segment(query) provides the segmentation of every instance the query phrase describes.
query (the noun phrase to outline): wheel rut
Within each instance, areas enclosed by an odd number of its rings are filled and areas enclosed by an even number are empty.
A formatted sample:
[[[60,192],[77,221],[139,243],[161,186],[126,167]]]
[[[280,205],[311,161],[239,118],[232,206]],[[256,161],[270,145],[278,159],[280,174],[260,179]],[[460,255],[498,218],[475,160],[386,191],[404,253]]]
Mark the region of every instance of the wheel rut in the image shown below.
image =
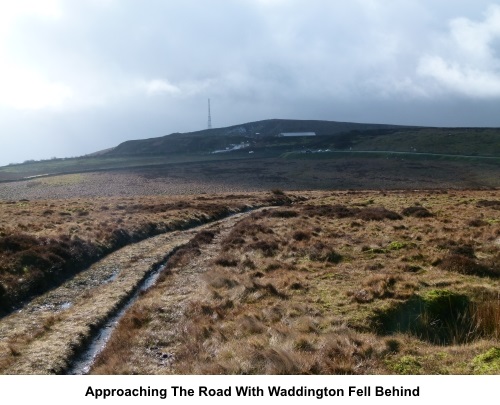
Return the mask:
[[[77,355],[81,355],[84,349],[92,345],[93,340],[102,333],[103,329],[111,327],[106,323],[113,318],[112,323],[118,322],[116,315],[126,307],[133,304],[132,298],[146,281],[152,282],[149,278],[171,254],[194,238],[201,231],[210,229],[216,231],[217,237],[228,232],[238,222],[252,213],[246,212],[233,215],[227,218],[184,231],[175,231],[167,234],[163,234],[123,248],[111,254],[77,275],[59,287],[33,300],[20,310],[2,319],[0,323],[0,372],[4,374],[63,374],[68,372]],[[189,296],[196,290],[199,273],[194,269],[172,277],[170,290],[172,302],[183,303],[183,297]],[[88,370],[89,364],[78,370]]]
[[[224,223],[210,228],[215,234],[214,240],[200,247],[200,254],[194,257],[190,257],[188,262],[181,265],[168,274],[165,280],[157,285],[138,300],[131,312],[139,315],[156,313],[146,327],[126,338],[129,343],[125,348],[121,343],[121,336],[113,336],[108,347],[97,360],[94,367],[89,372],[93,374],[168,374],[173,372],[172,363],[176,361],[176,350],[185,343],[182,331],[183,325],[183,320],[191,305],[197,302],[204,293],[205,283],[204,274],[214,260],[223,250],[221,242],[225,239],[239,221],[231,223]],[[121,359],[121,364],[117,365],[113,364],[117,356]]]

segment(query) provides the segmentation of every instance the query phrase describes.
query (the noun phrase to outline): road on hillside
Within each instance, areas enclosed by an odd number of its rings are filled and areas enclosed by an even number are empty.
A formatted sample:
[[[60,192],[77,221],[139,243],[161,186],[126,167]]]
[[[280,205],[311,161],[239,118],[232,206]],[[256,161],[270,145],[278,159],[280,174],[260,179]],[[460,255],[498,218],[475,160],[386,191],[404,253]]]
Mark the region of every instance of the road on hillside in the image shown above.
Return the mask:
[[[423,152],[401,151],[379,150],[332,150],[328,151],[320,150],[308,152],[311,153],[323,153],[346,154],[367,154],[371,153],[378,154],[410,155],[417,156],[431,156],[435,157],[458,158],[463,158],[486,159],[500,159],[500,156],[490,156],[472,155],[450,154],[435,153]],[[290,153],[298,154],[302,154],[307,152],[304,151],[296,151]]]

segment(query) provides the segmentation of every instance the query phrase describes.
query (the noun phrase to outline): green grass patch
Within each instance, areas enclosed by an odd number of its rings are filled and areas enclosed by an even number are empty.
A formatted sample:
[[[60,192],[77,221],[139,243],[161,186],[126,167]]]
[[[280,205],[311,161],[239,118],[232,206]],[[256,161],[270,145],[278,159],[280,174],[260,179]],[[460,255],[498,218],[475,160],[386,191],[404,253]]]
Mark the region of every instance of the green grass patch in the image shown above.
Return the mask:
[[[489,350],[477,356],[473,359],[471,364],[472,368],[474,374],[500,374],[500,347],[494,347]]]
[[[444,289],[434,289],[413,297],[405,302],[394,305],[384,310],[377,312],[374,318],[374,324],[379,333],[386,334],[401,332],[408,332],[423,340],[436,344],[450,344],[467,342],[474,338],[473,334],[474,330],[470,313],[470,302],[467,295]]]
[[[397,374],[404,375],[414,375],[421,374],[422,370],[422,364],[416,356],[407,355],[394,359],[390,359],[386,361],[386,364],[389,369]]]
[[[388,247],[389,250],[400,250],[407,247],[409,243],[403,242],[394,241],[390,243]]]

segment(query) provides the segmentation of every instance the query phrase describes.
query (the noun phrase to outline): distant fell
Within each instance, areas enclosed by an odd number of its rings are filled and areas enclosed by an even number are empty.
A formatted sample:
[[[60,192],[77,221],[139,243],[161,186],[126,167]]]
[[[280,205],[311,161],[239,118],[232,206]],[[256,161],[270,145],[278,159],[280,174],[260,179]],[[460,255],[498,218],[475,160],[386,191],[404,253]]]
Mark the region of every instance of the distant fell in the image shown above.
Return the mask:
[[[138,171],[148,168],[161,171],[166,167],[192,170],[195,163],[213,167],[216,173],[220,173],[219,168],[229,164],[229,173],[238,166],[246,168],[237,175],[238,182],[250,173],[260,173],[259,184],[265,181],[261,171],[273,167],[271,163],[278,162],[288,169],[292,167],[300,168],[291,178],[295,179],[308,173],[304,183],[313,188],[318,187],[318,180],[331,184],[328,173],[319,174],[329,164],[338,165],[341,160],[347,162],[363,162],[362,166],[371,167],[370,179],[380,172],[382,177],[387,178],[386,162],[390,160],[401,162],[417,162],[406,177],[411,182],[418,179],[424,171],[426,179],[436,179],[435,167],[430,162],[443,162],[439,170],[454,173],[463,170],[475,179],[472,183],[459,179],[456,184],[493,185],[497,186],[500,170],[500,128],[478,127],[474,128],[458,127],[453,128],[391,125],[309,120],[271,119],[220,128],[208,129],[194,132],[173,134],[154,138],[126,141],[112,148],[81,157],[34,161],[0,167],[0,182],[24,180],[36,183],[39,178],[61,174],[101,171],[131,170]],[[314,172],[307,171],[312,161],[322,161]],[[269,179],[280,179],[281,173],[267,173]],[[359,177],[357,173],[347,184],[352,187]],[[399,166],[393,173],[398,175],[403,170]]]
[[[458,127],[454,128],[392,125],[310,120],[271,119],[226,127],[210,129],[186,133],[179,133],[148,139],[126,141],[100,156],[116,157],[160,155],[164,156],[193,155],[206,155],[219,151],[236,151],[229,154],[232,158],[237,151],[244,154],[251,150],[270,156],[279,156],[287,152],[323,151],[327,150],[338,151],[391,151],[395,152],[443,154],[467,156],[500,157],[500,129],[483,127],[475,128]],[[317,136],[309,137],[279,137],[279,133],[300,133],[308,133],[314,132]]]
[[[276,137],[279,133],[310,132],[315,132],[317,136],[333,136],[352,133],[371,131],[383,131],[384,133],[406,128],[415,128],[402,126],[381,124],[373,124],[312,120],[271,119],[220,128],[209,129],[186,133],[176,133],[154,138],[125,141],[105,154],[112,156],[121,155],[180,153],[187,153],[206,152],[227,146],[227,144],[242,142],[246,140],[257,142]]]

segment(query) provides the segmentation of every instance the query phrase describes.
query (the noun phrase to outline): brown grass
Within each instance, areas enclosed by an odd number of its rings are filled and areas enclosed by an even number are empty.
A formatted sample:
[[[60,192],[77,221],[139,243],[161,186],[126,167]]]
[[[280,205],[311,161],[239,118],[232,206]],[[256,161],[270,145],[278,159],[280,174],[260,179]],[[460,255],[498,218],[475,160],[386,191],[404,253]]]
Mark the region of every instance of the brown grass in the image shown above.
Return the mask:
[[[293,200],[290,196],[263,193],[247,195],[243,204],[241,195],[233,200],[230,196],[206,196],[203,200],[181,197],[144,197],[48,200],[0,202],[0,315],[19,305],[23,301],[59,284],[63,281],[116,249],[152,236],[210,221],[250,207],[274,203],[275,198],[281,204],[283,199]],[[195,251],[196,247],[190,246],[191,252]]]
[[[94,373],[183,374],[466,374],[474,372],[475,357],[499,345],[500,303],[500,279],[496,276],[499,262],[500,231],[496,204],[479,202],[498,200],[498,191],[429,192],[333,192],[309,194],[309,200],[284,208],[270,209],[249,215],[234,226],[203,234],[172,257],[162,282],[144,294],[126,316],[94,369]],[[16,362],[22,349],[10,342],[10,361]],[[469,222],[480,218],[482,226],[469,226]],[[55,328],[48,318],[45,328]],[[421,209],[424,204],[431,217]]]
[[[418,218],[428,218],[433,216],[433,214],[427,209],[421,206],[411,206],[413,207],[408,207],[403,210],[402,213],[405,216],[412,216]]]
[[[497,278],[500,277],[500,267],[497,260],[493,260],[488,264],[483,263],[473,258],[464,251],[464,254],[456,253],[451,253],[447,255],[441,260],[438,262],[439,266],[446,270],[468,275],[473,275],[481,277],[493,277]]]

